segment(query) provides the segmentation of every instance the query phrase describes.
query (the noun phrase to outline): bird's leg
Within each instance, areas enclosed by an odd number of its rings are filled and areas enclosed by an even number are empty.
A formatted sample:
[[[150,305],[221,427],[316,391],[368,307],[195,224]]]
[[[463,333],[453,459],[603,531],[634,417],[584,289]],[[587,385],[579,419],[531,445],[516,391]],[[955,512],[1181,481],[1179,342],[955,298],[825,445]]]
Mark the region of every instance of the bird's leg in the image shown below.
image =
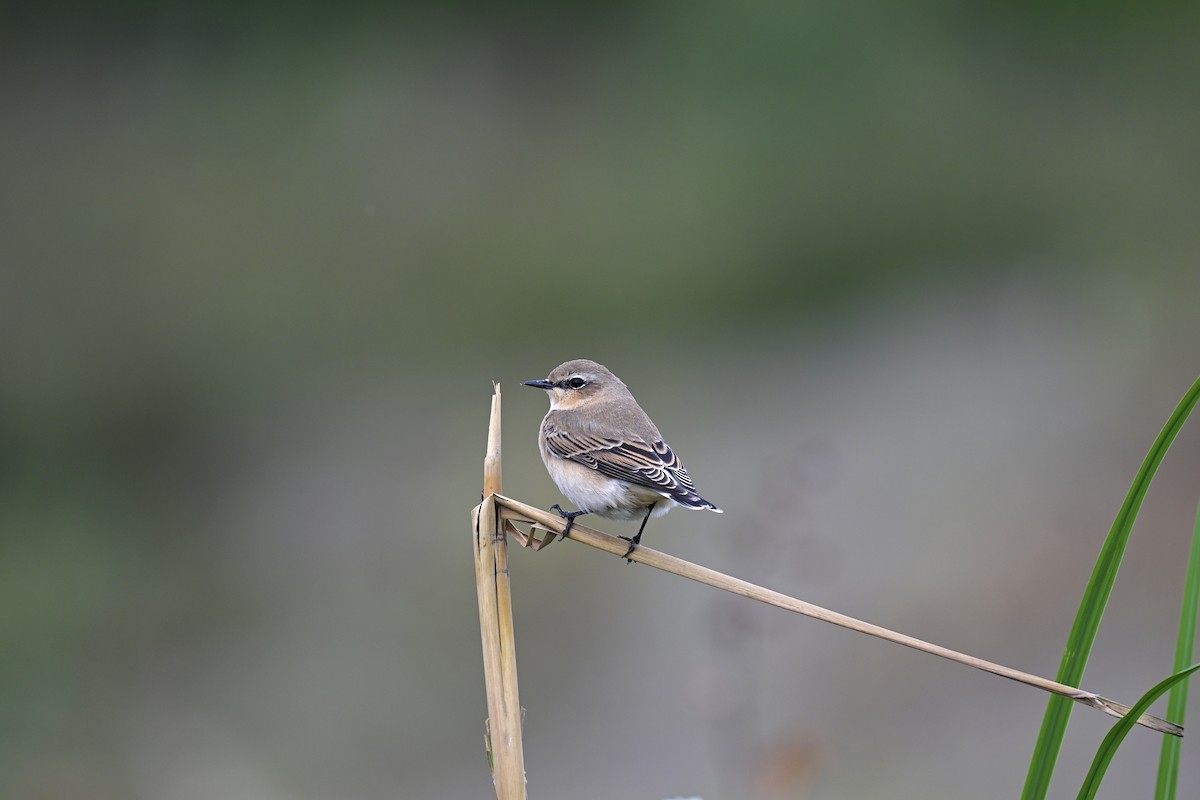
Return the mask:
[[[646,514],[636,535],[632,538],[623,536],[619,537],[629,542],[629,547],[624,556],[627,560],[627,563],[633,563],[629,556],[640,544],[641,537],[647,522],[657,502],[649,504]]]
[[[564,511],[557,503],[551,506],[549,510],[557,512],[563,518],[567,520],[567,524],[560,534],[560,539],[566,538],[574,523],[576,517],[584,515],[590,512],[584,510],[580,510],[569,512]]]

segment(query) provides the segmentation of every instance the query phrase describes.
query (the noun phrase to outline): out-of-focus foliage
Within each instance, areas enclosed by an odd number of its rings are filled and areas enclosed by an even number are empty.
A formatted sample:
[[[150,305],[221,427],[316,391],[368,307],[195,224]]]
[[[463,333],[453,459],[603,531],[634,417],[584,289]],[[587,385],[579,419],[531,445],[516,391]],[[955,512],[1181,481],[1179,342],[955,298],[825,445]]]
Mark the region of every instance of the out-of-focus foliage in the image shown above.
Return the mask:
[[[490,379],[505,384],[506,491],[546,506],[558,499],[531,445],[545,399],[516,386],[570,357],[598,358],[628,382],[725,516],[673,514],[648,529],[648,542],[840,610],[1044,675],[1052,672],[1092,556],[1155,427],[1196,373],[1199,219],[1197,10],[1168,4],[716,3],[319,5],[57,2],[0,11],[0,797],[86,798],[485,797],[482,681],[465,519],[476,502]],[[1044,700],[1030,692],[754,609],[565,547],[513,557],[531,783],[545,797],[742,796],[792,775],[815,796],[957,797],[965,775],[985,798],[1015,795]],[[1088,685],[1125,702],[1161,674],[1178,592],[1158,588],[1186,547],[1198,452],[1184,434],[1146,500],[1144,550],[1129,553],[1089,670]],[[1107,722],[1078,715],[1060,762],[1080,778]],[[1151,782],[1132,765],[1106,778],[1113,791],[1140,792]],[[1185,752],[1180,787],[1200,781]],[[1120,757],[1141,759],[1136,733]]]

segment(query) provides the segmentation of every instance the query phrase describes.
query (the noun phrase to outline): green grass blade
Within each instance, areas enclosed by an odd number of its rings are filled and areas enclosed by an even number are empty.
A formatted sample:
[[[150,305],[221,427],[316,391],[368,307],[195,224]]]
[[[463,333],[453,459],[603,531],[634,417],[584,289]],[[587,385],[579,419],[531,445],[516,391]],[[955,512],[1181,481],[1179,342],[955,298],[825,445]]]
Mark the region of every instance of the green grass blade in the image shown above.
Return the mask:
[[[1078,795],[1078,800],[1091,800],[1097,791],[1109,764],[1126,735],[1134,726],[1138,718],[1147,711],[1150,705],[1169,689],[1200,668],[1199,662],[1174,674],[1158,683],[1135,704],[1128,714],[1115,724],[1103,740],[1100,746]]]
[[[1159,434],[1137,474],[1107,536],[1088,583],[1068,639],[1057,676],[1058,682],[1075,687],[1079,685],[1134,522],[1152,478],[1171,444],[1200,397],[1200,379],[1196,380],[1180,402]],[[1044,800],[1063,739],[1073,705],[1072,701],[1055,695],[1049,700],[1030,765],[1022,795],[1023,800]]]
[[[1197,608],[1200,603],[1200,508],[1198,506],[1188,564],[1184,595],[1182,603],[1174,666],[1174,670],[1178,672],[1192,661],[1197,620]],[[1164,735],[1162,746],[1154,800],[1174,800],[1176,792],[1181,741],[1178,737]],[[1185,716],[1188,688],[1188,681],[1183,681],[1170,689],[1167,716],[1168,720],[1182,724]]]

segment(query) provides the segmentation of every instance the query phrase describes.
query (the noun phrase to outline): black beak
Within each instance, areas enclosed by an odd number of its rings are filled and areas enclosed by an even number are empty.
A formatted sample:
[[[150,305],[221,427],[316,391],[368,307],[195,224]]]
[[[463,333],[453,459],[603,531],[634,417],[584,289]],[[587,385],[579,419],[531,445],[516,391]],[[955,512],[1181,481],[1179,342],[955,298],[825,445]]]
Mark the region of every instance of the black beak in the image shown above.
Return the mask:
[[[543,379],[532,380],[524,381],[523,385],[529,386],[546,390],[553,388],[554,384],[547,380]]]

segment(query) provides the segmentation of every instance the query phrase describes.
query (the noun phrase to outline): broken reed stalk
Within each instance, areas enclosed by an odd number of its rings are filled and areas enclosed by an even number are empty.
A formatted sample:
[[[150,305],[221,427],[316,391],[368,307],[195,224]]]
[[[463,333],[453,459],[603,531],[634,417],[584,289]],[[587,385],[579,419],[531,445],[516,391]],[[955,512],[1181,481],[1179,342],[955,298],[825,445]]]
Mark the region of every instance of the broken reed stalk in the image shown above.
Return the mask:
[[[495,499],[502,487],[500,389],[496,384],[492,400],[487,452],[484,462],[484,501],[472,511],[472,523],[478,603],[479,607],[488,715],[485,737],[498,800],[525,800],[526,793],[521,720],[507,551],[507,538],[502,528]]]
[[[814,605],[644,546],[639,546],[629,556],[633,561],[761,602],[912,648],[1066,697],[1119,718],[1129,712],[1130,708],[1092,693],[958,652]],[[567,522],[556,514],[499,495],[494,498],[500,509],[506,530],[515,521],[529,522],[549,532],[547,538],[539,541],[532,535],[519,534],[537,549],[545,546],[550,538],[561,534]],[[587,527],[576,521],[566,537],[617,556],[625,555],[628,546],[626,541]],[[1142,715],[1136,722],[1153,730],[1177,736],[1183,736],[1183,727],[1150,715]]]

